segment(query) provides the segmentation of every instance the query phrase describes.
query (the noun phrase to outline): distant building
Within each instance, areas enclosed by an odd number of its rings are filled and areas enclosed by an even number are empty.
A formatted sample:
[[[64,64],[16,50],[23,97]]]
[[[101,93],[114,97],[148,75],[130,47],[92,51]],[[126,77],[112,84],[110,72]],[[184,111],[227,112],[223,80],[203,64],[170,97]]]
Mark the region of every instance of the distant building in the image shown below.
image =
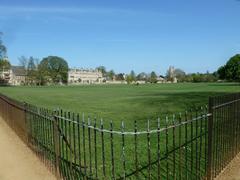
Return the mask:
[[[74,68],[76,69],[70,69],[68,73],[68,83],[71,84],[93,84],[102,83],[104,79],[103,76],[103,75],[100,71],[91,69],[78,69]]]
[[[4,70],[4,69],[0,71],[0,73],[1,83],[5,84],[14,85],[21,85],[25,84],[26,80],[26,72],[24,68],[25,67],[17,66],[11,66],[11,68],[7,70]]]
[[[7,68],[7,69],[4,67],[3,66],[0,70],[0,83],[3,84],[8,84],[10,80],[10,69]],[[6,61],[10,61],[7,59],[9,58],[5,56],[2,60]]]
[[[166,81],[165,77],[160,75],[161,76],[157,77],[157,83],[160,83],[158,84],[162,83],[166,83]]]
[[[138,80],[134,83],[137,84],[146,84],[146,81],[142,80]]]
[[[169,78],[172,79],[175,77],[175,68],[172,66],[170,66],[169,69]]]
[[[22,85],[26,83],[26,69],[25,71],[24,67],[20,66],[12,66],[10,70],[10,77],[9,84],[12,85]]]
[[[109,84],[126,84],[128,83],[124,80],[122,81],[116,80],[112,80],[114,81],[107,81],[104,83]]]
[[[10,70],[6,70],[2,69],[0,73],[0,83],[3,84],[8,84],[10,80]]]
[[[169,80],[173,83],[177,83],[178,81],[176,77],[175,70],[176,69],[172,66],[170,66],[169,69]]]

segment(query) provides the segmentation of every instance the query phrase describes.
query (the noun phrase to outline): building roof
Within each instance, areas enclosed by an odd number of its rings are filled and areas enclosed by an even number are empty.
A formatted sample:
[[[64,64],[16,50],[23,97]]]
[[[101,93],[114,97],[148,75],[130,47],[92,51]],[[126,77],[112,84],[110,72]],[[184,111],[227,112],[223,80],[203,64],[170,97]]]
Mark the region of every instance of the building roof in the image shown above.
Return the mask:
[[[14,75],[17,76],[26,76],[26,71],[24,67],[22,66],[11,66],[11,69]]]

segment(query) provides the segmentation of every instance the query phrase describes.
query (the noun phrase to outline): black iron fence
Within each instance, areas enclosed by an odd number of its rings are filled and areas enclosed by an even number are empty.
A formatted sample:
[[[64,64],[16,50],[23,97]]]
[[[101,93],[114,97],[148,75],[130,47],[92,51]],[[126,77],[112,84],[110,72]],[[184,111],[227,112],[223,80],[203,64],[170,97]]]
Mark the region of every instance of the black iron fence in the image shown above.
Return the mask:
[[[211,179],[217,176],[235,156],[240,150],[239,142],[240,130],[239,116],[240,104],[240,94],[231,94],[225,96],[210,98],[209,102],[209,106],[199,108],[180,114],[169,116],[159,118],[155,120],[148,120],[146,124],[134,122],[130,124],[114,122],[107,123],[102,120],[92,119],[82,114],[77,114],[60,110],[51,111],[47,109],[17,102],[2,95],[0,97],[0,114],[16,132],[29,146],[50,169],[54,172],[59,179],[67,179],[71,180],[80,179],[184,179]]]
[[[209,111],[211,115],[209,119],[209,141],[208,145],[209,149],[208,156],[209,161],[208,166],[208,175],[209,179],[216,177],[226,166],[240,151],[240,93],[232,94],[223,96],[215,97],[209,99]]]

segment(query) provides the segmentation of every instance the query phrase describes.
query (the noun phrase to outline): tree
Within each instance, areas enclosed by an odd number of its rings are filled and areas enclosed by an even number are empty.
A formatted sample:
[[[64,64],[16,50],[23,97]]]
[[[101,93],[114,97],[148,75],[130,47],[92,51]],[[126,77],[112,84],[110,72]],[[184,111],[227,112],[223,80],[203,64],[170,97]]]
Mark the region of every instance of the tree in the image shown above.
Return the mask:
[[[116,75],[116,80],[119,81],[124,81],[124,74],[122,73]]]
[[[46,84],[47,82],[52,83],[67,83],[68,81],[68,63],[63,58],[55,56],[49,56],[47,57],[42,59],[42,60],[39,65],[39,71],[41,75],[41,80],[40,78],[41,84]]]
[[[32,57],[30,57],[28,61],[27,68],[27,83],[32,85],[33,84],[38,83],[36,82],[37,80],[37,67],[35,63],[35,59]]]
[[[7,49],[5,45],[4,45],[2,41],[2,37],[3,33],[1,31],[0,34],[0,71],[3,72],[10,69],[11,67],[11,65],[7,58],[6,59]],[[7,84],[9,81],[10,73],[6,73],[8,74],[7,76],[5,73],[1,73],[0,82],[0,84]]]
[[[4,34],[1,32],[0,33],[0,59],[2,59],[6,56],[7,50],[6,46],[3,44],[1,36]]]
[[[136,81],[136,76],[134,71],[132,70],[129,75],[126,76],[126,80],[128,84],[130,84],[134,81]]]
[[[11,66],[10,62],[6,59],[0,59],[0,73],[1,71],[0,76],[0,84],[4,84],[4,85],[8,84],[10,76],[10,72],[8,70],[12,67]],[[7,73],[2,73],[5,72],[7,71],[9,72]]]
[[[107,67],[101,66],[97,67],[96,69],[102,73],[104,77],[105,76],[106,76],[107,73],[106,68]]]
[[[132,83],[132,79],[130,75],[127,75],[126,78],[127,84],[131,84]]]
[[[7,59],[0,59],[0,71],[10,70],[9,69],[11,68],[11,64],[10,63]]]
[[[136,81],[136,75],[134,71],[132,70],[130,73],[131,82],[132,81]]]
[[[218,69],[217,74],[219,78],[223,80],[224,79],[226,78],[225,66],[226,65],[222,66]]]
[[[150,77],[150,82],[153,83],[157,83],[157,76],[155,72],[153,72],[155,71],[151,72]]]
[[[28,66],[29,60],[30,59],[26,58],[28,57],[22,56],[18,58],[19,62],[19,66],[25,67],[24,68],[26,71]]]
[[[178,81],[183,82],[185,78],[186,74],[183,70],[179,69],[175,69],[174,73],[176,77],[178,80]]]
[[[111,71],[107,72],[107,75],[108,79],[113,80],[115,75],[115,74],[114,70],[109,70]]]
[[[217,78],[213,75],[215,74],[211,73],[207,72],[208,73],[195,73],[186,75],[184,81],[187,82],[192,82],[196,83],[203,82],[213,82],[217,81]]]
[[[142,81],[147,81],[148,77],[148,76],[145,72],[141,72],[143,73],[138,74],[136,78],[137,80]]]
[[[232,81],[240,81],[240,54],[236,54],[235,56],[231,57],[227,63],[226,64],[226,65],[219,68],[218,73],[221,79],[224,79]]]
[[[38,70],[39,64],[39,59],[37,58],[32,57],[32,56],[28,58],[29,57],[22,56],[18,58],[19,62],[19,66],[24,67],[24,68],[26,72],[26,83],[31,85],[35,84],[39,85],[40,84],[41,74]]]

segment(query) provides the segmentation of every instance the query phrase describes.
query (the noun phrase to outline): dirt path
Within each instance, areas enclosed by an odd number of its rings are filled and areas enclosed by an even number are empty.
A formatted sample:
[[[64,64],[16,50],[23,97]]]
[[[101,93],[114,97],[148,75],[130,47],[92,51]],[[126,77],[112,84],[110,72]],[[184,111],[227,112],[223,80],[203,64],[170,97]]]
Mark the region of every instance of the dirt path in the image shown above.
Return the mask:
[[[20,139],[7,125],[0,117],[0,180],[54,180],[56,179],[49,171],[38,159],[34,154]]]
[[[216,179],[217,180],[240,180],[240,152],[236,157],[226,168]]]

